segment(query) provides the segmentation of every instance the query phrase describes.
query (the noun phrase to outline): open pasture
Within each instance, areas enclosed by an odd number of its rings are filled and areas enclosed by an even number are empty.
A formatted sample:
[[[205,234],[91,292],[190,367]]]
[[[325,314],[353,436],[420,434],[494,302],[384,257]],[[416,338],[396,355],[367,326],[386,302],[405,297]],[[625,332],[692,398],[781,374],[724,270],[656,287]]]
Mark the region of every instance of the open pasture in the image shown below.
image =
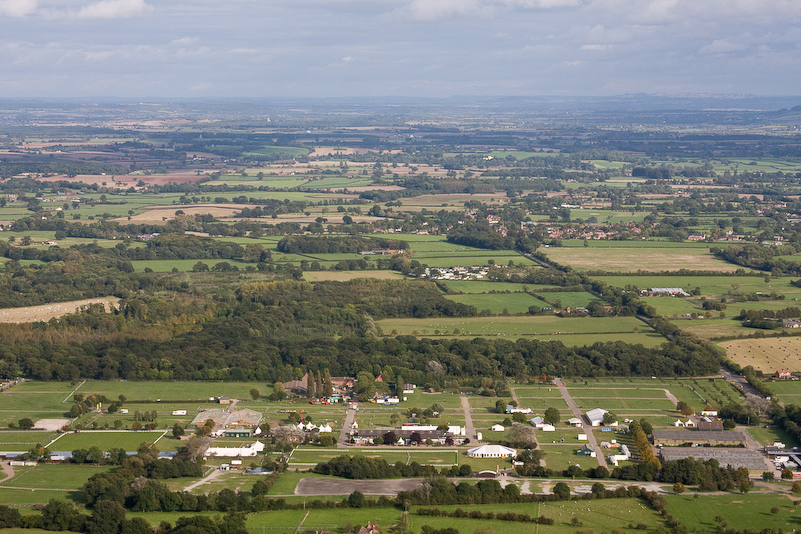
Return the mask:
[[[682,269],[732,272],[741,267],[719,260],[706,250],[693,247],[681,248],[647,248],[639,249],[622,247],[618,248],[606,247],[602,248],[586,247],[550,247],[542,250],[548,258],[562,265],[568,265],[578,271],[591,271],[595,270],[627,272],[640,271],[677,271]]]
[[[718,524],[715,517],[724,517],[731,527],[741,530],[752,529],[758,531],[769,529],[790,531],[798,527],[801,522],[797,507],[793,506],[795,502],[786,495],[776,494],[711,495],[701,495],[697,499],[692,495],[666,495],[668,512],[685,526],[710,531],[714,530]],[[775,506],[780,511],[774,515],[769,511]]]
[[[416,516],[413,512],[408,516],[410,525],[416,531],[424,525],[430,525],[436,528],[452,527],[463,533],[468,533],[489,528],[505,534],[529,534],[535,531],[539,534],[571,534],[578,531],[608,532],[616,528],[625,528],[630,524],[643,524],[648,526],[650,531],[657,527],[665,525],[664,519],[640,499],[609,499],[605,500],[573,501],[531,504],[491,505],[480,505],[470,506],[470,510],[499,513],[511,512],[536,516],[545,516],[555,520],[554,525],[540,525],[494,520],[486,520],[463,518]],[[580,529],[571,524],[573,518],[578,518],[583,523]],[[454,510],[460,506],[442,506],[441,509]]]
[[[331,281],[344,282],[360,278],[366,278],[386,280],[401,280],[407,278],[399,273],[394,271],[378,270],[366,270],[364,271],[305,271],[303,274],[305,280],[310,282]]]
[[[463,293],[467,294],[474,293],[481,293],[504,292],[516,293],[523,292],[525,288],[535,293],[538,289],[545,289],[552,286],[541,286],[530,284],[518,284],[507,282],[495,282],[475,280],[476,281],[458,281],[442,280],[438,282],[445,286],[451,291],[455,293]]]
[[[399,462],[406,464],[417,462],[423,465],[446,466],[457,465],[465,462],[460,460],[459,456],[462,451],[453,449],[438,449],[430,448],[420,449],[399,447],[395,448],[374,448],[330,449],[299,447],[290,454],[289,461],[289,466],[312,466],[343,455],[352,456],[361,456],[371,458],[381,458],[392,464]]]
[[[455,295],[446,295],[448,299],[462,304],[475,306],[478,311],[489,310],[492,314],[509,313],[513,314],[520,313],[526,313],[532,305],[540,307],[549,306],[546,302],[537,299],[526,293],[512,293],[508,294],[500,293],[473,293],[475,294]]]
[[[155,443],[158,448],[166,431],[159,431],[84,431],[77,433],[69,433],[63,434],[48,446],[52,450],[59,450],[70,451],[81,448],[86,449],[95,446],[104,452],[114,448],[121,448],[127,451],[135,451],[142,442]]]
[[[769,383],[769,385],[779,399],[786,404],[801,404],[801,381],[789,380],[774,380]]]
[[[115,400],[121,395],[126,396],[126,402],[138,402],[203,401],[211,403],[209,397],[227,396],[233,399],[250,399],[250,390],[255,388],[260,390],[263,394],[269,393],[267,385],[255,382],[216,382],[212,381],[196,382],[153,382],[113,381],[85,381],[76,392],[86,395],[95,393],[107,396],[110,399]],[[156,404],[150,409],[165,409]]]
[[[72,490],[80,489],[87,480],[95,474],[108,472],[112,470],[114,466],[103,466],[60,464],[42,464],[35,467],[23,468],[15,472],[15,476],[0,482],[0,487],[7,486],[37,489]]]
[[[801,337],[780,337],[778,338],[744,339],[725,342],[718,344],[726,350],[727,357],[743,367],[750,365],[756,369],[770,375],[780,369],[788,369],[792,371],[801,371]]]
[[[750,335],[754,333],[754,329],[742,326],[741,322],[733,319],[727,318],[723,319],[717,318],[700,318],[696,319],[680,319],[670,321],[683,331],[697,336],[703,339],[720,339],[733,338]]]
[[[27,451],[37,444],[45,444],[50,442],[56,436],[53,432],[30,431],[4,431],[0,433],[0,450],[7,451]]]
[[[401,335],[487,336],[516,338],[530,336],[542,339],[561,341],[568,345],[590,344],[597,340],[619,340],[624,339],[628,342],[641,343],[647,346],[656,346],[664,342],[664,338],[635,318],[627,317],[583,318],[562,318],[555,316],[511,316],[506,317],[441,318],[425,319],[389,319],[377,321],[384,333],[396,332]]]

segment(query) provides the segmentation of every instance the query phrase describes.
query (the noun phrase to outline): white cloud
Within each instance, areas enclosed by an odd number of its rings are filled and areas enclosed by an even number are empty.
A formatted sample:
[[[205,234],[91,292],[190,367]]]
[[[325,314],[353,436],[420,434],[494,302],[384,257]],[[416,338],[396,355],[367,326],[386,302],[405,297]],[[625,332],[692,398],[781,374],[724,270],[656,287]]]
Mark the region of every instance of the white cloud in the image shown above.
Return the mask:
[[[585,44],[580,47],[581,50],[600,51],[611,49],[614,45],[606,44]]]
[[[355,58],[354,58],[350,56],[347,56],[342,58],[342,62],[347,63],[349,63],[355,61]]]
[[[581,4],[581,0],[502,0],[502,4],[512,7],[519,7],[533,9],[549,9],[563,7],[572,7]]]
[[[699,54],[707,55],[716,54],[723,54],[731,52],[738,51],[745,49],[746,45],[738,43],[732,43],[725,39],[720,39],[712,41],[712,43],[699,49]]]
[[[403,9],[413,20],[421,22],[431,22],[453,18],[461,17],[476,13],[479,8],[479,4],[474,0],[414,0]]]
[[[153,8],[143,0],[102,0],[82,7],[74,16],[80,19],[111,19],[126,18],[143,14],[152,10]]]
[[[392,13],[401,13],[416,22],[432,22],[469,16],[488,16],[501,8],[520,9],[548,9],[579,6],[583,0],[413,0]]]
[[[21,17],[33,13],[38,8],[37,0],[0,0],[0,16],[17,17]]]

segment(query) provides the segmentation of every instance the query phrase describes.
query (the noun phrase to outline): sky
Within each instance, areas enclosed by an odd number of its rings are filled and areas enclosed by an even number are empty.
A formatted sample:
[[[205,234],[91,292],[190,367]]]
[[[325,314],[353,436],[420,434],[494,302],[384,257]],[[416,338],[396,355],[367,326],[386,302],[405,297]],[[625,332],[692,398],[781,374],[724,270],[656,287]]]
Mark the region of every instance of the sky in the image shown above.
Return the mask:
[[[605,96],[638,93],[662,94],[801,95],[801,0],[191,0],[0,0],[0,97],[327,97],[392,96],[422,97],[481,96]]]

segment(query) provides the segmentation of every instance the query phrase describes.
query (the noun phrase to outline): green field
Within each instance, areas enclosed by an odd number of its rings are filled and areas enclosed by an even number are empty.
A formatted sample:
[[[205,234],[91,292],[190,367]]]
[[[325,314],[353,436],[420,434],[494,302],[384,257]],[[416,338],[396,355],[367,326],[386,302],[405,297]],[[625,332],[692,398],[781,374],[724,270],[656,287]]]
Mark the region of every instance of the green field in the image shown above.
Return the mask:
[[[542,307],[549,306],[548,303],[535,298],[525,293],[511,293],[507,294],[501,293],[474,293],[463,295],[446,295],[448,299],[462,304],[475,306],[478,311],[489,310],[492,314],[510,313],[512,314],[528,312],[530,306],[535,306]]]
[[[452,527],[463,533],[471,533],[477,530],[488,528],[507,534],[530,534],[535,532],[545,534],[571,534],[579,531],[608,532],[615,528],[625,528],[630,524],[636,525],[640,523],[647,525],[651,529],[665,525],[664,521],[658,513],[641,500],[635,499],[608,499],[604,500],[573,501],[545,503],[486,505],[473,505],[468,509],[496,513],[512,512],[552,518],[556,521],[552,526],[494,520],[482,520],[463,518],[420,516],[414,515],[413,510],[409,517],[410,527],[417,531],[425,524],[440,528]],[[574,516],[582,521],[581,527],[570,525]],[[437,508],[445,510],[455,510],[459,506],[442,506]]]
[[[747,495],[702,495],[697,499],[690,495],[667,495],[667,508],[669,513],[686,526],[713,531],[718,524],[715,518],[719,516],[725,518],[730,528],[735,528],[739,530],[752,529],[759,531],[769,528],[779,530],[791,531],[799,525],[799,518],[797,508],[792,500],[785,495],[769,494],[749,494]],[[779,508],[779,513],[771,515],[770,510],[774,507]]]
[[[102,466],[59,464],[43,464],[35,467],[29,467],[15,469],[15,476],[0,482],[0,487],[7,486],[22,488],[59,490],[68,491],[80,489],[93,474],[108,472],[114,468],[110,466]],[[0,493],[7,490],[0,489]]]
[[[433,448],[418,449],[398,448],[351,448],[343,450],[337,449],[307,448],[299,448],[294,450],[290,456],[289,466],[308,466],[327,461],[333,458],[344,455],[355,456],[361,456],[384,459],[390,464],[401,462],[407,464],[417,462],[423,465],[446,466],[457,465],[466,461],[461,455],[461,451],[450,449],[445,450]]]
[[[636,318],[627,317],[583,318],[562,318],[555,316],[511,316],[506,317],[443,318],[425,319],[385,319],[377,322],[385,334],[397,331],[398,335],[447,336],[487,336],[516,338],[530,336],[540,339],[561,341],[567,345],[582,345],[600,341],[624,340],[631,343],[639,343],[651,347],[658,346],[666,340]]]
[[[142,442],[152,443],[157,441],[156,445],[157,449],[161,443],[159,439],[165,431],[116,432],[112,431],[85,431],[78,433],[70,433],[64,434],[48,448],[52,450],[70,451],[81,448],[87,449],[94,445],[103,451],[107,451],[113,448],[121,448],[127,451],[135,451]]]

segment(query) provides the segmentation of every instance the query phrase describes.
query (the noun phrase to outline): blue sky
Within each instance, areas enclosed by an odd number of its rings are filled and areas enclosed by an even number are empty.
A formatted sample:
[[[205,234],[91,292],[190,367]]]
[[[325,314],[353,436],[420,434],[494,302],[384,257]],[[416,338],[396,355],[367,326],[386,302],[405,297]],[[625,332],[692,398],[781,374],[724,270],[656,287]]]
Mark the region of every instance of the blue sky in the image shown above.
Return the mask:
[[[0,97],[261,97],[517,95],[611,95],[635,93],[797,95],[801,84],[801,0],[227,0],[0,0]]]

